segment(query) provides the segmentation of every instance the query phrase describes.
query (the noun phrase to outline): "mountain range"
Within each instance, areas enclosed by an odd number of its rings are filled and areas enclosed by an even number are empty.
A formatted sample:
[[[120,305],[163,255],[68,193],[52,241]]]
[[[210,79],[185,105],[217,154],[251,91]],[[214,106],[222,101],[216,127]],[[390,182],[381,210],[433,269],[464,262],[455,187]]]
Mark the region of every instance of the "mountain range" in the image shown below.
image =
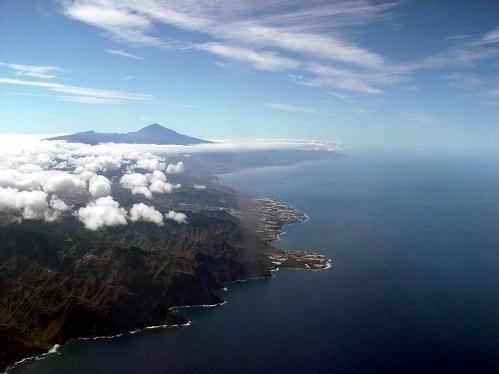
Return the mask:
[[[155,123],[145,127],[138,131],[125,133],[101,133],[93,131],[78,132],[73,134],[54,137],[45,140],[65,140],[72,143],[83,143],[93,145],[104,143],[111,143],[145,144],[178,145],[186,145],[208,143],[212,142],[201,139],[181,134]]]

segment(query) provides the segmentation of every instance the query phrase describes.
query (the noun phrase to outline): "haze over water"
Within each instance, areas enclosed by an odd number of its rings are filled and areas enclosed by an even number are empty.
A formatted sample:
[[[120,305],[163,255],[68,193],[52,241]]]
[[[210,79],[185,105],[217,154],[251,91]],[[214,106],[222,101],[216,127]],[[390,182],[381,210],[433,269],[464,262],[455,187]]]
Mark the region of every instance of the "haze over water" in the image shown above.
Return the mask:
[[[255,373],[282,372],[286,373],[431,372],[492,372],[496,364],[497,330],[496,294],[497,202],[496,162],[494,156],[436,154],[356,152],[351,151],[344,159],[304,163],[296,166],[246,170],[222,176],[222,182],[240,190],[280,198],[310,215],[310,221],[288,227],[278,246],[312,250],[328,255],[332,260],[332,269],[316,272],[284,270],[277,272],[275,279],[230,285],[224,296],[229,303],[214,309],[193,309],[181,312],[194,322],[191,327],[150,331],[113,339],[71,342],[61,349],[61,354],[25,364],[16,369],[14,373],[137,373],[218,373],[222,372]]]

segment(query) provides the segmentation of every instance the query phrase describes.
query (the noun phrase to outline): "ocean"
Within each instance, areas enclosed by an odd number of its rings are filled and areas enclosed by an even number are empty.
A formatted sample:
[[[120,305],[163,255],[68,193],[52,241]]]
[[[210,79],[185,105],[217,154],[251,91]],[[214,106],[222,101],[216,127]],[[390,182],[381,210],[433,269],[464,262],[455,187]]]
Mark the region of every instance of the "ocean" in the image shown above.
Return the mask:
[[[401,152],[347,151],[344,159],[307,162],[293,166],[249,169],[221,176],[222,182],[236,189],[278,198],[307,213],[310,218],[307,222],[286,227],[277,246],[316,251],[332,258],[332,268],[323,271],[279,270],[275,278],[228,285],[223,295],[227,304],[214,308],[193,308],[180,312],[193,322],[189,327],[150,330],[117,338],[70,342],[41,360],[27,362],[15,368],[14,373],[94,373],[419,373],[423,372],[484,373],[497,370],[497,167],[495,155]]]

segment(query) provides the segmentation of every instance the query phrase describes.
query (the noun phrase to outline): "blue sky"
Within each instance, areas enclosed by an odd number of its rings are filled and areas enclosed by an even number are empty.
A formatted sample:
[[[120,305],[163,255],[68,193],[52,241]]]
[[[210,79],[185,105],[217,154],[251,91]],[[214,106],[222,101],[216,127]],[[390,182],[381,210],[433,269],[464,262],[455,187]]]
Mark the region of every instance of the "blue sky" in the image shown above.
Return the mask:
[[[208,138],[304,138],[342,141],[347,147],[408,148],[440,148],[492,150],[496,145],[498,84],[497,67],[499,35],[497,1],[311,1],[283,0],[267,1],[127,0],[27,1],[5,0],[0,3],[0,133],[56,133],[88,130],[126,132],[157,122],[187,134]]]

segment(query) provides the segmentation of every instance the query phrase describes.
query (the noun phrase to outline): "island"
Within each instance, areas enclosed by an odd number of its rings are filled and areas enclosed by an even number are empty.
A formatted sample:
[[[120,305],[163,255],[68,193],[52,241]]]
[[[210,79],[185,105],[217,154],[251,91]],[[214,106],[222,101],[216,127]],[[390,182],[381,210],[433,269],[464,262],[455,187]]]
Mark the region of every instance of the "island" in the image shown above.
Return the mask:
[[[183,186],[172,193],[152,196],[147,202],[161,212],[173,211],[186,215],[188,223],[169,218],[160,226],[151,222],[137,222],[89,231],[73,214],[65,214],[53,221],[22,219],[4,214],[0,215],[0,370],[4,370],[23,359],[43,354],[71,339],[111,336],[155,326],[181,326],[189,323],[175,307],[220,304],[223,300],[216,291],[229,282],[274,277],[273,272],[280,268],[320,270],[330,267],[330,259],[309,250],[286,250],[273,246],[285,226],[306,221],[308,215],[274,198],[238,192],[220,183],[215,173],[233,169],[237,163],[231,158],[223,165],[218,157],[199,154],[183,159],[191,172],[169,175],[169,182]],[[125,209],[145,201],[142,195],[133,193],[117,182],[125,170],[117,170],[104,173],[113,182],[112,197]],[[88,191],[73,198],[76,208],[88,204]],[[286,163],[298,156],[283,156],[282,152],[277,152],[273,164]]]

